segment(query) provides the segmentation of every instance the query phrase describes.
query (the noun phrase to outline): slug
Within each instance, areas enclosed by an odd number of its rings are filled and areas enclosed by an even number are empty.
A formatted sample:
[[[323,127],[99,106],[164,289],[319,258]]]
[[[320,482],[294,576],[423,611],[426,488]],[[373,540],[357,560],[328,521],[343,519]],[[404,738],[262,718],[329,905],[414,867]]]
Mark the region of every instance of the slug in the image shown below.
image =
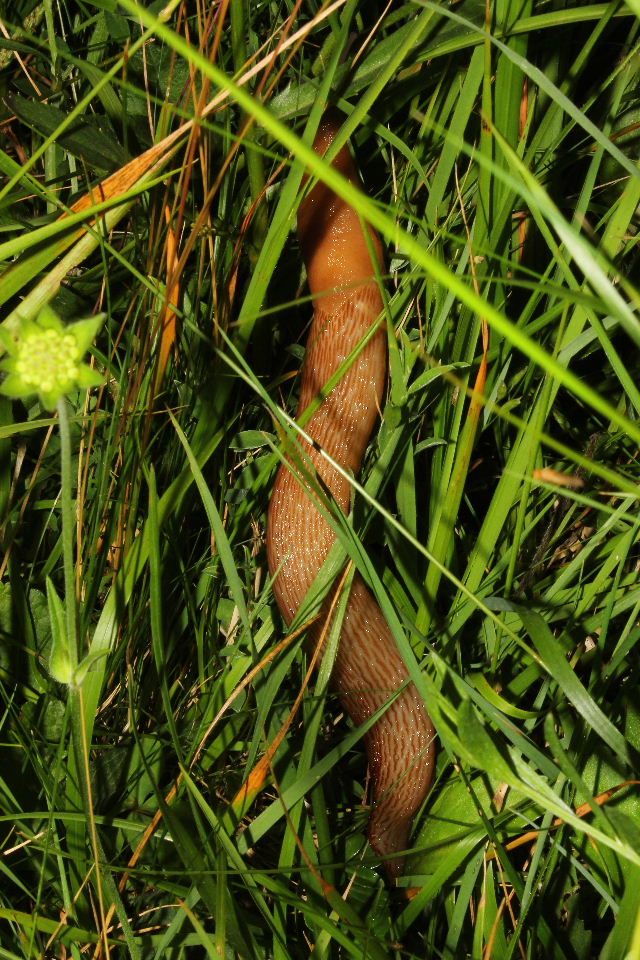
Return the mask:
[[[302,413],[382,314],[383,304],[375,274],[383,264],[382,243],[370,227],[367,235],[355,210],[319,181],[302,201],[298,215],[298,231],[314,312],[303,365],[298,414]],[[372,810],[367,831],[372,848],[383,858],[389,879],[401,875],[405,859],[398,854],[406,848],[412,822],[430,787],[434,763],[434,731],[423,701],[413,683],[409,683],[364,737],[372,786]],[[306,455],[344,513],[350,508],[350,483],[318,451],[319,446],[347,471],[358,471],[381,405],[387,366],[386,330],[381,324],[345,374],[315,412],[305,427],[315,446],[303,443]],[[360,575],[354,575],[332,675],[332,686],[355,725],[362,724],[408,682],[408,672],[386,620]],[[285,622],[291,623],[336,537],[318,509],[313,493],[293,475],[291,464],[282,464],[277,475],[269,505],[266,538],[269,570],[274,579],[274,594]],[[325,114],[314,143],[314,151],[323,156],[340,128],[340,116],[332,111]],[[347,145],[343,147],[332,164],[357,187],[363,186]],[[331,603],[331,595],[324,603],[324,616],[310,631],[307,642],[312,650],[319,641]]]

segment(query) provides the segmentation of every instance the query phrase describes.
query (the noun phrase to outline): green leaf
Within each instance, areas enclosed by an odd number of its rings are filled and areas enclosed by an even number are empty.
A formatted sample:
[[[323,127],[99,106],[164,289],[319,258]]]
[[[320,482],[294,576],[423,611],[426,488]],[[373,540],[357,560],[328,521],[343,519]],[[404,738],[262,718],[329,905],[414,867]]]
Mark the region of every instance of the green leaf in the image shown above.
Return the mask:
[[[47,576],[46,583],[47,597],[52,639],[51,650],[48,667],[50,675],[58,682],[69,685],[74,680],[69,648],[69,642],[66,629],[66,616],[63,603],[56,591],[51,579]]]
[[[247,450],[258,449],[266,445],[271,441],[273,442],[274,438],[272,434],[266,434],[262,431],[256,430],[245,430],[238,433],[230,439],[229,445],[232,450]]]
[[[495,781],[513,784],[517,779],[513,769],[505,756],[506,751],[502,751],[488,732],[470,701],[465,699],[459,708],[457,730],[462,752],[466,759],[476,767],[484,771]]]
[[[58,137],[57,142],[75,156],[85,160],[97,169],[110,172],[126,163],[126,155],[117,141],[114,133],[106,119],[90,118],[79,118]],[[54,135],[66,118],[66,114],[58,108],[50,104],[38,103],[17,95],[7,95],[6,101],[12,111],[32,128],[46,136]]]
[[[96,651],[89,651],[83,659],[78,665],[73,673],[73,683],[77,686],[81,686],[90,670],[99,659],[108,655],[108,651],[102,650]]]

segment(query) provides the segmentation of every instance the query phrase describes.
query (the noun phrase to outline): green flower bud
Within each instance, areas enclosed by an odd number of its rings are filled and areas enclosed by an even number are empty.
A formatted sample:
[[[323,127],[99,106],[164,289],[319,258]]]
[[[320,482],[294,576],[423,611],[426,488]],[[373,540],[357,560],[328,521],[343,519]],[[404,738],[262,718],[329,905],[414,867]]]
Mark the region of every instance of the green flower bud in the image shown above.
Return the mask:
[[[45,306],[41,311],[36,321],[22,320],[14,337],[0,328],[0,341],[7,351],[8,357],[0,363],[0,368],[8,374],[0,387],[0,392],[11,397],[22,398],[38,393],[46,409],[54,409],[60,398],[75,389],[84,389],[104,383],[99,373],[81,361],[104,319],[104,314],[82,320],[65,327],[51,307]]]

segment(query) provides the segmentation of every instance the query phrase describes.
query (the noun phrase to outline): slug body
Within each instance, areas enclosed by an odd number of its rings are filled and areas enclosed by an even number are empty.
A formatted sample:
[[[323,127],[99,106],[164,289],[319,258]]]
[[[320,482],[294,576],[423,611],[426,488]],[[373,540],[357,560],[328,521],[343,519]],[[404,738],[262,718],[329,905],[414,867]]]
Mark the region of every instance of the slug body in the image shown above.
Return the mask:
[[[315,310],[304,361],[298,415],[305,409],[380,317],[383,307],[371,251],[381,269],[383,248],[370,228],[367,237],[356,211],[320,182],[302,202],[298,216],[298,231]],[[412,822],[428,791],[433,774],[434,732],[423,702],[414,685],[410,682],[365,736],[372,787],[372,811],[369,824],[369,841],[377,853],[388,858],[384,864],[391,879],[403,873],[403,857],[394,855],[406,847]],[[348,513],[351,489],[349,482],[330,465],[315,446],[319,446],[346,470],[357,473],[380,408],[386,375],[386,332],[382,323],[342,378],[321,404],[305,427],[315,447],[303,443],[305,454],[343,511]],[[358,573],[352,583],[331,682],[355,725],[360,725],[382,706],[408,681],[408,672],[381,610]],[[292,621],[334,541],[334,533],[317,508],[314,494],[294,476],[289,465],[282,465],[277,475],[268,512],[267,554],[277,602],[287,624]],[[323,156],[336,135],[341,121],[332,113],[325,116],[313,146]],[[347,146],[343,147],[332,164],[354,184],[362,185]],[[326,616],[310,630],[309,645],[319,643]],[[332,594],[323,607],[328,613]]]

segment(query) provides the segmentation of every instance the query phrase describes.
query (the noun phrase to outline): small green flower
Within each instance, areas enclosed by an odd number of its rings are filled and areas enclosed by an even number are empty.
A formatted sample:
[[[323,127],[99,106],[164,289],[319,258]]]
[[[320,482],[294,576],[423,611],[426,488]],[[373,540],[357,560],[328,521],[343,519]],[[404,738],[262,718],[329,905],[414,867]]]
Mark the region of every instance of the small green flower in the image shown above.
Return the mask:
[[[78,321],[65,327],[52,307],[45,306],[40,312],[36,321],[22,319],[14,338],[0,327],[0,344],[6,348],[8,358],[0,362],[0,368],[8,374],[0,387],[0,392],[10,397],[21,398],[38,393],[46,409],[54,409],[60,398],[74,389],[85,390],[103,383],[103,378],[98,372],[81,361],[102,323],[104,318],[103,314]]]

